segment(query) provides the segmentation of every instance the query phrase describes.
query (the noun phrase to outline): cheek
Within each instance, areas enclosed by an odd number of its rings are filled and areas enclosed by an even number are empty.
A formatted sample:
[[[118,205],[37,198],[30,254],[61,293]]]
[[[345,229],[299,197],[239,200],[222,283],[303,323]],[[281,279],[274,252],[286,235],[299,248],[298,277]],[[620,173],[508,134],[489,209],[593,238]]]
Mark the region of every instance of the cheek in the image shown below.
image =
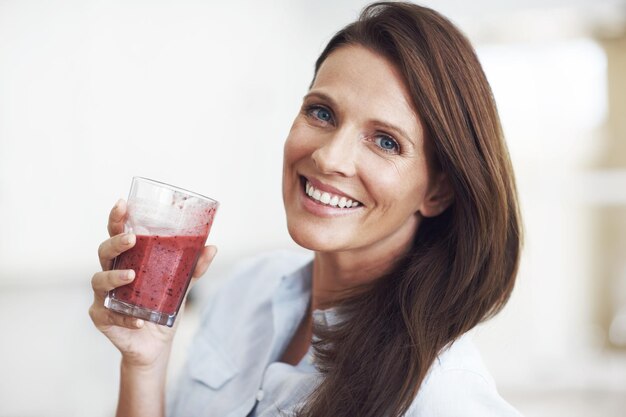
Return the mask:
[[[310,146],[306,138],[305,129],[300,126],[296,121],[292,127],[285,142],[284,149],[284,162],[286,167],[305,157],[311,153]]]
[[[421,167],[411,163],[405,164],[401,162],[394,163],[390,161],[383,161],[376,164],[370,162],[368,171],[361,176],[375,202],[386,210],[399,211],[410,213],[417,212],[424,197],[428,181],[426,170],[420,169]]]
[[[297,142],[294,135],[294,127],[293,125],[285,141],[283,151],[283,162],[285,173],[295,159],[296,148],[295,144]]]
[[[294,138],[290,135],[285,142],[283,154],[284,158],[284,164],[286,169],[296,158],[295,156],[297,149],[295,146]]]

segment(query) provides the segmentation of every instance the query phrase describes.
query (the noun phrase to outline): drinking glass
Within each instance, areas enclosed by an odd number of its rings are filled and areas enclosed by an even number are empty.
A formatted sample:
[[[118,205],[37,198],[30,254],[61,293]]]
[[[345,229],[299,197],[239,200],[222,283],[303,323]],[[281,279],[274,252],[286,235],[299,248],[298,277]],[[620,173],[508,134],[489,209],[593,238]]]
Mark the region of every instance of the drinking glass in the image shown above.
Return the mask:
[[[132,283],[110,290],[105,300],[105,306],[114,311],[166,326],[172,327],[185,295],[198,259],[209,233],[219,203],[213,199],[170,185],[142,177],[133,177],[128,203],[128,213],[124,229],[136,235],[136,242],[135,246],[116,257],[113,264],[113,269],[131,269],[135,271],[136,276]]]

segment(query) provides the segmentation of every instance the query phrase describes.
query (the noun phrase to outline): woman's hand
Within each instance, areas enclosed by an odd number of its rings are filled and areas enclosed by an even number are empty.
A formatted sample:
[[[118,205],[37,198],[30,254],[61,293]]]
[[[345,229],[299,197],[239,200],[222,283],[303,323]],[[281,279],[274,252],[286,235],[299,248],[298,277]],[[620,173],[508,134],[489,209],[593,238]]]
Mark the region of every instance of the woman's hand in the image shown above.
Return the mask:
[[[123,233],[127,212],[127,207],[124,200],[120,200],[111,210],[108,223],[108,230],[110,237],[101,244],[98,251],[102,271],[94,274],[92,280],[92,285],[94,293],[94,300],[89,310],[90,316],[95,325],[122,353],[122,363],[126,366],[141,368],[150,368],[160,365],[164,366],[168,361],[172,340],[183,309],[179,312],[175,325],[171,328],[155,324],[114,312],[104,307],[104,301],[108,291],[131,282],[135,276],[135,272],[131,270],[111,270],[113,261],[116,256],[133,247],[136,241],[135,236],[129,233]],[[216,253],[216,247],[207,245],[202,251],[193,274],[192,284],[206,272]]]

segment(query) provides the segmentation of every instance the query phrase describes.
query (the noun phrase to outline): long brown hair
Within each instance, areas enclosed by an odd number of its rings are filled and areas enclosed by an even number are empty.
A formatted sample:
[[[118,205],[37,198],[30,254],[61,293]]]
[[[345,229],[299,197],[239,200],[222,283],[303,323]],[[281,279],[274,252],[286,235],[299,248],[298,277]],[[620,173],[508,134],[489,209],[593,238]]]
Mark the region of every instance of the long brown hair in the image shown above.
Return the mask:
[[[403,76],[433,151],[431,164],[445,173],[454,193],[454,201],[441,215],[422,220],[410,251],[398,261],[391,272],[373,282],[367,290],[346,297],[338,306],[340,322],[330,327],[316,326],[314,347],[318,368],[325,378],[298,413],[298,417],[398,417],[407,411],[428,371],[441,350],[479,323],[495,314],[504,306],[513,289],[520,251],[520,221],[513,173],[491,90],[474,51],[468,40],[450,21],[431,9],[408,3],[382,2],[366,7],[358,20],[338,32],[331,40],[316,62],[315,74],[327,57],[336,49],[351,44],[364,46],[385,57],[396,66]]]

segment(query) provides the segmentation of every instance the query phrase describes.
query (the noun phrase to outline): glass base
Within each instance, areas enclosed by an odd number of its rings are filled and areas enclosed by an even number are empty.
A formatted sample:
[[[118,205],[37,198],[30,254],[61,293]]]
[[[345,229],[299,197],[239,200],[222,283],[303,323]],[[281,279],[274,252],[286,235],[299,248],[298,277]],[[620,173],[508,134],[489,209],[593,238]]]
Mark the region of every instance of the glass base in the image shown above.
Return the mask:
[[[105,307],[113,311],[130,316],[142,319],[154,323],[171,327],[173,326],[177,313],[174,313],[170,315],[162,312],[154,311],[127,303],[113,298],[108,294],[104,302]]]

